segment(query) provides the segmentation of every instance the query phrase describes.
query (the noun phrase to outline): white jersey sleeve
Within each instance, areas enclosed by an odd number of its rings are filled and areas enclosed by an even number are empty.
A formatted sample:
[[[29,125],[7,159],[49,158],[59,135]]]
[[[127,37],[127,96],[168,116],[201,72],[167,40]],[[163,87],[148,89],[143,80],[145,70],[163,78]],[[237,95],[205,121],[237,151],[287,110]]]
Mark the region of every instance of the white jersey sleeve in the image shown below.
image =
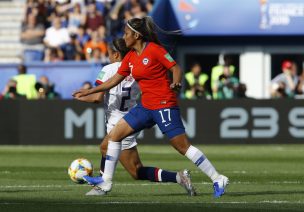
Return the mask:
[[[114,75],[115,75],[116,72],[115,69],[118,69],[119,66],[116,66],[119,64],[114,63],[112,64],[110,64],[103,67],[98,74],[97,78],[96,79],[95,84],[96,86],[100,84],[101,84],[106,81]]]

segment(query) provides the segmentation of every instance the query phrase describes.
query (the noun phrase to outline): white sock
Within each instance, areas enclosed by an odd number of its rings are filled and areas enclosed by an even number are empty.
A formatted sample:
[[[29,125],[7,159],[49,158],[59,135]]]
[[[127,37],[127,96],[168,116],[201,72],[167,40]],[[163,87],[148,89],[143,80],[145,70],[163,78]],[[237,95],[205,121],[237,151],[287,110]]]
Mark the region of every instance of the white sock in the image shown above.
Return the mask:
[[[185,155],[188,159],[189,159],[202,171],[213,181],[219,176],[219,174],[211,163],[201,151],[195,147],[191,145],[187,151]]]
[[[121,150],[121,142],[117,142],[109,141],[108,143],[108,147],[106,155],[105,167],[104,168],[103,179],[106,181],[112,181],[117,163]]]
[[[181,183],[181,179],[179,174],[178,173],[177,171],[176,180],[179,185]]]

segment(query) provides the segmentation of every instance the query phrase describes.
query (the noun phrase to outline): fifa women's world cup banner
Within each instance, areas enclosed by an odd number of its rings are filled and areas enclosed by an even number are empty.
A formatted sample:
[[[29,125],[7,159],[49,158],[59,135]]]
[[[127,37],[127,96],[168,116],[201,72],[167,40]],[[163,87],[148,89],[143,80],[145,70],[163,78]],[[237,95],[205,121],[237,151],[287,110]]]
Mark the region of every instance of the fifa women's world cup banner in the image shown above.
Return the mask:
[[[198,144],[232,144],[285,143],[304,143],[304,111],[303,100],[239,100],[217,101],[181,101],[181,112],[187,133],[192,142]],[[73,145],[78,144],[98,144],[105,135],[105,114],[102,105],[95,105],[82,103],[74,101],[0,101],[0,144],[18,144],[49,145],[60,144],[65,145],[69,144]],[[139,144],[163,144],[169,142],[166,138],[156,126],[150,129],[143,131],[139,136]],[[166,110],[163,116],[167,115],[171,111]]]
[[[303,26],[304,22],[304,4],[303,0],[235,0],[231,1],[215,0],[205,1],[207,0],[171,0],[169,1],[160,1],[156,6],[152,13],[153,17],[158,24],[163,27],[171,27],[172,30],[178,26],[182,29],[185,36],[225,35],[235,35],[239,36],[246,35],[304,35],[304,30]],[[172,8],[172,11],[168,11],[168,8]]]

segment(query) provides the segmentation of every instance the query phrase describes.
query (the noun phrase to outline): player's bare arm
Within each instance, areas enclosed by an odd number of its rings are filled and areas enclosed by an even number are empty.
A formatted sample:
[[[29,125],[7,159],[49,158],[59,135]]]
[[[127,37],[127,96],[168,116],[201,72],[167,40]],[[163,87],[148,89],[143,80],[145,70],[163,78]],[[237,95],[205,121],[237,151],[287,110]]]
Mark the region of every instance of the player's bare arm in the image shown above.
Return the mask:
[[[90,103],[101,103],[103,100],[104,92],[98,92],[100,93],[95,93],[87,96],[79,97],[76,96],[73,98],[79,101]]]
[[[125,77],[121,75],[116,73],[115,75],[105,82],[101,84],[96,87],[89,89],[80,89],[72,94],[73,97],[79,98],[84,96],[88,96],[88,95],[100,92],[103,92],[108,90],[119,84]]]
[[[179,66],[177,64],[175,65],[169,69],[173,74],[173,81],[170,86],[171,89],[177,91],[179,91],[181,87],[182,73],[182,72]]]

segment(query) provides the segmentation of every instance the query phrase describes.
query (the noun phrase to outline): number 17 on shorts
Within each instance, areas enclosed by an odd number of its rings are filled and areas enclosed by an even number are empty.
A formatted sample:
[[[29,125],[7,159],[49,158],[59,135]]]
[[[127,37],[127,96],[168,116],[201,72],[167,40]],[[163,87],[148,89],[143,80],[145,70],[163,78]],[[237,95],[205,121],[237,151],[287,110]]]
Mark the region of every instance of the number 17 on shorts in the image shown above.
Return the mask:
[[[162,132],[163,133],[167,135],[170,139],[173,135],[184,133],[185,129],[182,122],[180,114],[180,111],[178,107],[175,107],[171,108],[166,108],[153,111],[153,114],[154,120]],[[178,129],[178,131],[175,130]]]

